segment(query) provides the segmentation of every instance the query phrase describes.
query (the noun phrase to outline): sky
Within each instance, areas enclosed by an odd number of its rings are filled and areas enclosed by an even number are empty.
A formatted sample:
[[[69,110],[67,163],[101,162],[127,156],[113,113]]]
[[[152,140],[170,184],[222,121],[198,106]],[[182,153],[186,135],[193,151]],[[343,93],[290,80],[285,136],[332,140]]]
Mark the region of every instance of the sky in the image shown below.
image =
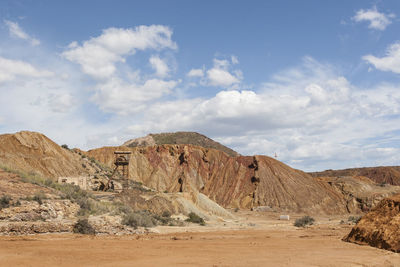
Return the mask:
[[[197,131],[245,155],[261,155],[274,156],[292,167],[306,171],[400,164],[400,1],[368,1],[364,0],[344,1],[297,0],[241,1],[176,1],[105,1],[1,0],[0,5],[0,133],[11,133],[26,130],[41,132],[59,144],[88,149],[109,145],[119,145],[127,140],[158,132]]]

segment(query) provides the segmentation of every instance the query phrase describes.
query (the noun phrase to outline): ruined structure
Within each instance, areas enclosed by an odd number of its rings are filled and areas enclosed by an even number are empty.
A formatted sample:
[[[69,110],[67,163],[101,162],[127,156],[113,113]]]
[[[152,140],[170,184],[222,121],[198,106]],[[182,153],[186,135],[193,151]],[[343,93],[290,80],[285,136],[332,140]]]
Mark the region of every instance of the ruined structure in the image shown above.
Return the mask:
[[[114,183],[113,179],[116,173],[119,173],[123,178],[122,186],[122,190],[128,186],[129,172],[129,166],[130,156],[132,152],[128,151],[114,151],[114,163],[115,167],[113,173],[110,178],[108,188],[113,189],[117,189],[115,188],[114,187]]]
[[[88,178],[84,176],[78,176],[74,177],[59,177],[58,179],[58,183],[62,184],[66,184],[65,183],[79,186],[81,189],[86,190],[89,188],[88,183]]]

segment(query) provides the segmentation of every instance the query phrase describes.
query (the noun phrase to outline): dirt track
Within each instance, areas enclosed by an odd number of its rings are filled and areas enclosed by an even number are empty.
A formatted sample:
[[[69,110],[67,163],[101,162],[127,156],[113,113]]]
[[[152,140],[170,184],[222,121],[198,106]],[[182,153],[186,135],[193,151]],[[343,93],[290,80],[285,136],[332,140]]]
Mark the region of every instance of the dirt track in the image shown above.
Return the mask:
[[[17,237],[0,237],[0,266],[400,266],[400,255],[395,253],[370,247],[346,243],[340,240],[348,231],[348,227],[336,229],[329,226],[316,226],[308,229],[289,229],[285,230],[263,229],[185,233],[152,234],[141,236],[103,237],[91,237],[67,234],[63,235],[44,235]]]

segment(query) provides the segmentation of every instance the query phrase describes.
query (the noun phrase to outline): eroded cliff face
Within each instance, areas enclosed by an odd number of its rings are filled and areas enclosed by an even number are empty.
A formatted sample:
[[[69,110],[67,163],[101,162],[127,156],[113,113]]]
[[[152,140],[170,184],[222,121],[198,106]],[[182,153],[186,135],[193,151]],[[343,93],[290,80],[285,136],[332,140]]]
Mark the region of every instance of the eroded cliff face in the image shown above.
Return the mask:
[[[0,168],[4,168],[14,170],[25,173],[29,175],[35,174],[55,181],[60,177],[77,177],[81,176],[89,178],[89,184],[90,188],[97,188],[99,184],[108,182],[107,176],[111,170],[105,169],[94,161],[89,159],[78,150],[71,150],[63,148],[42,134],[35,132],[24,131],[13,134],[8,134],[0,135]]]
[[[382,200],[376,207],[363,217],[351,231],[343,240],[349,242],[365,245],[368,245],[397,252],[400,252],[400,194],[392,197]]]
[[[24,131],[13,134],[8,134],[0,135],[0,162],[1,164],[11,168],[27,172],[35,172],[47,177],[56,179],[59,176],[77,176],[87,172],[86,171],[80,162],[80,156],[66,149],[64,149],[42,134],[33,132]]]
[[[188,145],[162,145],[158,146],[134,148],[124,147],[106,147],[87,151],[88,155],[109,166],[113,166],[114,151],[131,151],[130,168],[130,179],[136,180],[158,191],[179,192],[199,191],[224,207],[234,207],[251,208],[257,206],[269,206],[274,209],[300,212],[333,214],[346,212],[346,204],[342,196],[324,183],[313,178],[309,175],[301,171],[293,169],[277,160],[264,156],[245,156],[231,157],[221,151]]]

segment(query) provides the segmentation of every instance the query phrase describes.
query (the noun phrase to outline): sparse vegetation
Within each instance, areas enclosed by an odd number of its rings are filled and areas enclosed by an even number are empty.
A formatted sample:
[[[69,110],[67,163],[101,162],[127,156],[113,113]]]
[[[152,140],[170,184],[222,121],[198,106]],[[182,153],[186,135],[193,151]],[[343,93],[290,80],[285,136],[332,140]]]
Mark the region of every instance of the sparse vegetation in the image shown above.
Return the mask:
[[[149,134],[154,140],[157,145],[170,144],[189,144],[199,146],[206,148],[211,148],[222,151],[226,153],[231,156],[237,156],[237,153],[233,150],[201,134],[194,132],[174,132],[176,133],[171,133]],[[127,147],[134,147],[138,146],[138,142],[132,141]],[[173,151],[169,150],[170,154],[173,155]]]
[[[11,197],[7,195],[3,195],[0,199],[0,210],[4,208],[8,208],[10,206],[11,198]]]
[[[294,226],[299,227],[304,227],[308,225],[312,225],[314,222],[315,221],[314,218],[311,217],[307,215],[308,216],[304,216],[300,218],[295,220]]]
[[[36,201],[40,206],[42,204],[44,199],[46,199],[46,195],[44,193],[40,192],[37,193],[36,192],[32,199],[32,200]]]
[[[204,226],[205,224],[205,223],[204,219],[195,213],[194,212],[190,212],[192,213],[189,213],[188,217],[190,218],[186,219],[187,222],[197,223]]]
[[[135,211],[137,212],[132,212],[127,214],[123,217],[122,224],[127,225],[133,227],[137,230],[137,227],[153,227],[157,225],[157,219],[148,211]]]
[[[64,144],[60,146],[63,148],[69,150],[69,148],[67,144]]]
[[[74,233],[87,234],[93,235],[95,234],[95,230],[92,226],[88,221],[88,219],[84,218],[86,219],[79,219],[75,225],[74,224],[73,231]]]
[[[362,217],[363,216],[350,216],[348,219],[348,221],[353,223],[356,224],[359,222]]]

